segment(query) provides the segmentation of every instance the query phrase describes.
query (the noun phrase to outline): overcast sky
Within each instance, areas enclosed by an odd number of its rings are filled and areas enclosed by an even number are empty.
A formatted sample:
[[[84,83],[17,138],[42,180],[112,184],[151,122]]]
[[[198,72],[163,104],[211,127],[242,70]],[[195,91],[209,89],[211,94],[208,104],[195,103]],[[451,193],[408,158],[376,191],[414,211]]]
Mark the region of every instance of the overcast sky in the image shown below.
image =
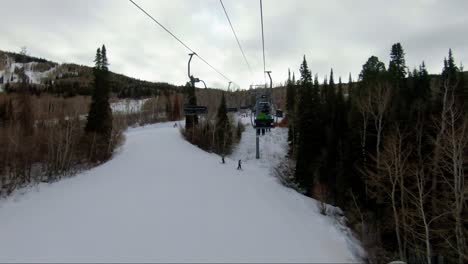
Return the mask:
[[[303,54],[307,56],[311,70],[322,78],[333,68],[336,76],[341,76],[347,81],[349,72],[356,78],[368,57],[375,55],[387,64],[392,43],[401,42],[406,52],[407,65],[412,68],[425,61],[431,73],[439,73],[449,48],[453,49],[457,64],[468,61],[468,0],[264,0],[266,60],[267,70],[272,70],[274,82],[283,82],[287,77],[288,67],[297,73]],[[17,51],[25,45],[31,55],[59,62],[72,62],[92,66],[96,48],[103,43],[107,46],[111,71],[151,81],[163,81],[182,85],[188,80],[186,70],[189,51],[145,16],[127,0],[19,0],[11,1],[3,0],[1,4],[0,50]],[[210,63],[243,88],[247,88],[251,83],[264,83],[259,0],[223,0],[252,68],[252,75],[243,59],[220,4],[218,0],[134,0]],[[192,71],[195,76],[205,80],[210,87],[227,88],[227,81],[195,57]]]

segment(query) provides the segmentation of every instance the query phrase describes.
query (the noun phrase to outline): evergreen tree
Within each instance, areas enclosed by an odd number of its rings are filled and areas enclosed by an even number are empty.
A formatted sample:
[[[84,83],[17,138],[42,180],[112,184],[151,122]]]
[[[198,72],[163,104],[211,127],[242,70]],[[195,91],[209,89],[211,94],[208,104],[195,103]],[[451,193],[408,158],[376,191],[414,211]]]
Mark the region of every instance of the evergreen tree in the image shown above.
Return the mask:
[[[453,93],[455,96],[456,102],[459,106],[465,104],[464,89],[464,83],[463,74],[457,66],[453,54],[452,49],[450,49],[448,59],[446,57],[444,60],[444,67],[442,72],[440,84],[438,93],[435,102],[439,110],[442,106],[442,101],[444,97],[444,92],[447,87],[448,93],[451,94]]]
[[[458,79],[458,74],[459,70],[457,66],[456,65],[452,50],[453,49],[449,49],[449,58],[444,60],[444,67],[442,75],[444,79],[448,81],[450,86],[454,86]]]
[[[397,43],[392,46],[391,51],[391,55],[390,53],[391,60],[390,60],[388,72],[391,79],[396,85],[397,87],[402,84],[402,82],[406,77],[406,69],[405,54],[402,45],[399,43]]]
[[[459,80],[460,84],[459,85],[458,95],[459,101],[464,109],[465,109],[465,113],[468,113],[468,85],[466,82],[464,67],[462,63],[460,66],[460,71],[459,76],[460,74]]]
[[[390,55],[391,59],[389,65],[388,73],[389,81],[392,86],[393,91],[393,95],[392,99],[394,102],[392,103],[393,107],[391,111],[393,115],[394,115],[392,119],[399,120],[407,125],[411,124],[410,117],[405,109],[411,108],[414,102],[415,98],[412,93],[411,88],[407,87],[406,73],[406,69],[405,54],[403,48],[400,43],[397,43],[392,46]]]
[[[353,92],[354,88],[354,85],[351,73],[349,73],[348,83],[348,87],[347,87],[349,98],[351,98],[354,91]],[[349,100],[348,100],[349,102],[351,101]]]
[[[314,92],[315,93],[316,93],[319,98],[320,94],[320,86],[318,74],[316,74],[314,78],[313,86]]]
[[[419,65],[419,69],[417,72],[417,79],[415,95],[418,96],[424,101],[428,101],[429,100],[431,96],[430,83],[430,77],[426,67],[424,60],[420,66]]]
[[[94,78],[93,87],[92,100],[85,130],[89,133],[96,133],[102,136],[102,140],[108,143],[110,139],[112,130],[112,113],[109,102],[109,89],[110,87],[107,55],[105,47],[104,45],[102,49],[98,49],[96,53],[95,66],[93,70]]]
[[[227,154],[230,150],[233,140],[232,139],[232,131],[230,121],[227,114],[227,110],[226,101],[224,93],[223,93],[220,105],[217,112],[215,137],[216,135],[216,151],[223,156]]]
[[[461,65],[459,69],[456,65],[452,50],[450,48],[449,53],[449,58],[444,60],[444,68],[442,74],[441,94],[442,94],[444,85],[448,86],[450,92],[452,92],[455,96],[456,102],[459,106],[468,108],[468,88],[465,82],[465,76],[463,72],[463,65]]]
[[[313,89],[312,74],[308,67],[308,66],[305,56],[304,57],[300,69],[301,76],[299,93],[298,116],[298,133],[297,156],[295,177],[297,181],[307,194],[311,194],[313,191],[314,178],[315,172],[318,166],[317,154],[321,150],[317,145],[320,141],[320,128],[318,116],[318,104],[314,102],[312,90]]]
[[[305,55],[304,54],[303,62],[301,65],[300,69],[301,77],[301,81],[300,79],[301,84],[306,85],[310,85],[312,82],[312,74],[308,66]]]
[[[336,100],[336,104],[337,106],[341,106],[345,104],[344,93],[343,89],[343,85],[341,77],[339,77],[338,88],[337,86]]]
[[[330,76],[330,78],[327,91],[327,101],[331,110],[334,106],[335,97],[336,93],[336,88],[334,78],[334,74],[333,69],[331,69]]]
[[[336,96],[336,88],[333,69],[331,69],[329,80],[325,80],[324,89],[325,92],[324,109],[320,118],[323,123],[322,126],[322,130],[324,130],[324,134],[322,137],[321,164],[319,180],[322,185],[328,186],[328,194],[334,196],[335,192],[337,168],[336,164],[338,156],[337,149],[337,138],[338,134],[337,127],[338,118]]]
[[[359,76],[359,78],[362,82],[365,85],[370,83],[374,83],[382,78],[386,71],[385,64],[380,61],[379,61],[378,57],[374,56],[371,56],[368,60],[363,66],[363,68]]]
[[[336,134],[335,138],[336,158],[335,163],[336,187],[334,188],[335,194],[335,202],[340,205],[345,204],[345,194],[350,187],[351,177],[348,169],[355,160],[354,158],[351,158],[349,145],[351,141],[350,139],[349,126],[347,118],[349,110],[349,106],[346,102],[344,95],[343,84],[340,76],[339,80],[337,92],[335,99],[336,109],[334,129]]]
[[[102,57],[101,48],[98,48],[96,52],[95,58],[94,63],[95,61],[95,65],[94,69],[100,69],[100,68],[102,64]]]
[[[325,75],[322,86],[320,88],[320,95],[321,103],[322,105],[326,105],[326,101],[328,93],[328,77],[326,76]]]
[[[104,72],[108,72],[108,67],[109,65],[107,57],[107,53],[105,45],[103,45],[101,51],[101,60],[100,67]]]
[[[294,82],[291,78],[291,73],[289,69],[288,71],[287,90],[287,95],[286,93],[287,98],[286,107],[287,112],[292,114],[294,110],[296,98],[295,93],[295,86]]]
[[[296,103],[295,105],[296,99],[296,86],[295,82],[291,77],[291,73],[289,69],[288,71],[287,90],[287,100],[286,105],[288,124],[288,134],[289,150],[289,154],[290,154],[294,155],[295,151],[294,151],[296,139],[295,113]]]
[[[335,87],[334,74],[333,69],[333,67],[330,72],[330,78],[329,83],[330,87],[336,88]]]

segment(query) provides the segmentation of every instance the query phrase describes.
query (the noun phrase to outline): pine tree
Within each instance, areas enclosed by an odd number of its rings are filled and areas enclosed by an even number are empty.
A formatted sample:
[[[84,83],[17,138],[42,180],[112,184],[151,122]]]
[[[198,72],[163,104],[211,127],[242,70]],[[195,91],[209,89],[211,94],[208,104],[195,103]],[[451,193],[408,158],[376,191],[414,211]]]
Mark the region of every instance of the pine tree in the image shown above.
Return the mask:
[[[331,108],[333,108],[335,99],[336,92],[336,88],[334,78],[334,73],[332,68],[330,74],[329,86],[328,84],[327,95],[327,101],[328,101]]]
[[[339,105],[344,105],[344,96],[343,85],[341,77],[339,77],[338,87],[337,89],[336,100],[336,104]]]
[[[101,48],[98,48],[96,52],[95,58],[94,63],[95,61],[95,65],[94,69],[97,70],[101,68],[102,62],[102,57]]]
[[[320,93],[321,101],[322,104],[325,105],[326,105],[327,98],[328,94],[328,78],[329,77],[325,76],[323,82]]]
[[[468,113],[468,85],[466,82],[464,67],[462,63],[460,66],[460,71],[459,76],[460,74],[459,80],[460,84],[458,94],[460,104],[461,103],[465,110],[465,113]]]
[[[100,121],[98,116],[99,112],[99,100],[103,100],[100,97],[102,93],[100,93],[102,88],[100,71],[102,63],[102,57],[101,48],[98,48],[96,52],[95,61],[94,59],[95,65],[93,69],[94,78],[93,87],[92,101],[89,113],[88,114],[87,123],[85,128],[86,132],[95,132],[98,130],[99,122]]]
[[[227,110],[226,101],[224,93],[223,93],[220,105],[218,109],[216,120],[216,129],[215,133],[216,139],[216,152],[224,156],[229,153],[233,140],[232,137],[232,131],[230,121],[227,114]]]
[[[294,109],[295,105],[296,98],[295,93],[295,85],[292,79],[291,78],[291,73],[289,69],[288,71],[287,90],[287,95],[286,93],[287,98],[286,107],[287,112],[293,114]]]
[[[368,60],[363,66],[363,68],[359,76],[359,78],[364,86],[367,84],[374,83],[382,78],[383,75],[386,71],[385,65],[383,62],[379,61],[378,57],[375,56],[371,56]]]
[[[319,97],[320,97],[320,87],[319,78],[318,74],[315,74],[313,85],[313,89],[315,94]]]
[[[406,69],[405,54],[402,45],[399,43],[397,43],[392,46],[390,56],[391,58],[388,71],[390,77],[396,86],[401,85],[406,76]]]
[[[314,177],[317,166],[317,152],[320,152],[320,148],[316,146],[319,141],[320,143],[320,126],[318,123],[318,112],[319,104],[314,102],[313,91],[312,73],[309,69],[305,56],[304,57],[300,69],[301,74],[300,87],[298,91],[299,97],[298,111],[297,116],[298,136],[296,169],[295,176],[296,180],[306,193],[310,195],[313,191]]]
[[[321,184],[328,187],[328,194],[334,196],[335,190],[337,171],[336,163],[338,158],[337,149],[337,139],[339,131],[338,132],[337,126],[338,118],[336,96],[336,88],[333,69],[331,68],[329,80],[325,80],[324,88],[323,89],[325,94],[324,103],[324,110],[320,118],[322,122],[322,129],[324,133],[322,137],[322,147],[320,175],[318,179]]]
[[[105,45],[103,45],[101,50],[102,56],[100,65],[100,69],[106,72],[108,71],[108,67],[109,65],[107,57],[107,53]]]
[[[334,87],[333,88],[335,87],[334,76],[333,67],[330,72],[330,78],[329,83],[330,87]]]
[[[449,55],[448,59],[444,59],[444,68],[442,74],[442,78],[445,83],[450,87],[454,87],[456,84],[458,80],[459,75],[458,77],[459,70],[455,63],[455,58],[454,60],[452,49],[449,50]]]
[[[335,139],[334,146],[336,149],[336,159],[334,162],[334,168],[336,181],[334,190],[335,194],[335,200],[338,205],[345,204],[345,194],[350,186],[350,174],[346,170],[348,164],[355,161],[354,159],[350,159],[349,149],[348,145],[350,141],[349,134],[349,126],[347,118],[349,109],[349,105],[346,103],[344,95],[343,84],[340,76],[335,100],[336,104],[335,125],[334,123]]]
[[[348,90],[348,94],[349,98],[351,98],[353,94],[354,90],[354,85],[351,73],[349,73],[348,85],[347,90]],[[349,99],[348,101],[350,101]]]
[[[289,153],[290,155],[294,155],[295,151],[296,135],[295,112],[296,106],[295,101],[296,103],[296,87],[295,80],[291,79],[291,73],[289,69],[288,71],[287,90],[287,100],[286,105],[288,124],[288,135],[289,149]]]
[[[311,83],[312,85],[312,74],[308,66],[305,55],[304,54],[303,61],[303,62],[300,67],[300,71],[301,77],[300,82],[302,85],[309,86]]]
[[[452,49],[450,49],[448,58],[444,59],[444,66],[442,74],[438,101],[442,100],[445,87],[449,88],[449,93],[453,92],[456,98],[457,104],[461,105],[465,103],[464,99],[466,99],[464,96],[465,83],[464,82],[463,74],[457,66],[453,54]]]
[[[112,113],[109,102],[109,78],[107,53],[104,45],[102,49],[98,49],[96,53],[95,66],[93,70],[94,76],[92,100],[86,126],[85,131],[89,133],[96,133],[100,135],[104,141],[108,143],[110,139],[112,130]]]
[[[392,99],[393,103],[391,103],[393,106],[391,110],[392,115],[393,115],[392,119],[401,121],[402,124],[406,122],[408,126],[411,122],[409,119],[410,116],[406,110],[407,109],[411,108],[414,102],[415,98],[412,93],[411,88],[407,87],[408,82],[406,79],[407,73],[407,69],[405,59],[405,54],[403,48],[400,43],[397,43],[392,46],[390,55],[391,59],[389,64],[388,73],[389,83],[392,85],[393,93]]]
[[[417,78],[416,89],[415,93],[420,99],[424,101],[428,101],[429,100],[431,96],[430,81],[430,77],[426,67],[424,60],[420,66],[419,65],[419,69],[417,72]]]

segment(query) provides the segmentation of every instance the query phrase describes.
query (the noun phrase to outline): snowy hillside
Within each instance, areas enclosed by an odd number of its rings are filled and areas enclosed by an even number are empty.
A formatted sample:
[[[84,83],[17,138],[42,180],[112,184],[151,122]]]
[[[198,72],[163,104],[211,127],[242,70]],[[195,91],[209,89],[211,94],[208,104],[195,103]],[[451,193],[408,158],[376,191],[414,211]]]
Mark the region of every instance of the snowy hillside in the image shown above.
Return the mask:
[[[51,77],[54,72],[56,71],[56,67],[51,67],[43,63],[34,62],[22,63],[17,62],[11,57],[6,54],[0,53],[0,56],[4,56],[0,61],[3,62],[0,68],[0,86],[8,82],[11,83],[16,83],[20,82],[25,78],[27,83],[40,84],[46,79]]]
[[[0,202],[0,262],[310,262],[346,263],[358,261],[353,251],[360,247],[351,241],[332,220],[319,214],[315,201],[282,186],[269,173],[270,162],[253,160],[251,155],[254,144],[251,127],[245,133],[243,142],[224,166],[217,155],[206,153],[184,141],[172,122],[128,130],[126,134],[127,139],[119,154],[112,160],[92,170],[54,184],[44,184],[14,195]],[[276,157],[285,144],[284,130],[277,129],[261,140],[272,144],[263,151],[264,157]],[[243,172],[236,170],[237,158],[245,159]]]

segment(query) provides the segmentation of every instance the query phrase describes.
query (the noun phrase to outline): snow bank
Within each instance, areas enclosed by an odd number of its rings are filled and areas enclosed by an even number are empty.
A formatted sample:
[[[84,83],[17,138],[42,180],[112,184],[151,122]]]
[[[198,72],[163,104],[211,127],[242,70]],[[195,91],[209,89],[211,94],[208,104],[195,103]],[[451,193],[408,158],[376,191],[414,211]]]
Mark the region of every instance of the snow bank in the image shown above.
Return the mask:
[[[256,161],[251,158],[250,143],[247,133],[233,158],[227,158],[224,166],[217,155],[207,153],[184,141],[172,122],[128,130],[126,142],[114,159],[103,165],[74,177],[52,184],[41,184],[22,194],[18,193],[0,202],[0,262],[246,262],[297,262],[345,263],[357,262],[346,237],[328,218],[319,214],[315,201],[281,185],[269,173],[266,165],[275,161]],[[236,158],[241,156],[247,156],[243,171],[236,170],[237,163]],[[276,147],[264,150],[264,157],[280,155]],[[283,132],[278,130],[273,138],[279,141]]]
[[[237,160],[241,159],[247,163],[251,163],[266,169],[271,169],[277,166],[285,156],[287,152],[288,143],[287,142],[287,137],[288,131],[284,128],[277,128],[271,129],[271,132],[265,135],[260,137],[260,153],[261,159],[256,161],[256,133],[251,124],[250,117],[238,117],[242,123],[247,127],[243,135],[240,143],[233,152],[232,157]]]

